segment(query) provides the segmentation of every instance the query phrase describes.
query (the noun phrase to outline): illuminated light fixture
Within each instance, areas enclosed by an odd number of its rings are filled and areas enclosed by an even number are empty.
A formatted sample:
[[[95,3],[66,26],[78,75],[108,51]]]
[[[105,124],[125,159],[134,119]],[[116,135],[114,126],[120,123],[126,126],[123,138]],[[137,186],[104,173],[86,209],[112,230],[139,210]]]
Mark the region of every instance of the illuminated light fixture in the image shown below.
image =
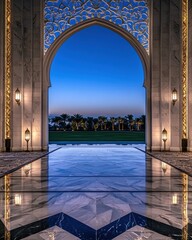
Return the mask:
[[[164,143],[164,152],[166,150],[166,146],[167,136],[167,130],[164,128],[162,132],[162,139]]]
[[[23,169],[24,172],[26,177],[28,177],[30,175],[31,171],[31,164],[28,164],[24,166]]]
[[[172,102],[174,106],[177,100],[177,90],[174,88],[172,92]]]
[[[178,194],[176,193],[175,192],[172,196],[172,204],[174,205],[178,204]]]
[[[30,132],[28,128],[27,128],[25,132],[25,140],[27,143],[27,151],[29,151],[28,148],[28,143],[30,139]]]
[[[167,170],[167,164],[164,162],[163,161],[161,166],[164,173],[165,174]]]
[[[15,101],[16,101],[19,106],[21,102],[21,94],[19,89],[17,88],[15,92]]]
[[[14,201],[15,201],[15,205],[20,206],[22,201],[21,194],[15,194]]]

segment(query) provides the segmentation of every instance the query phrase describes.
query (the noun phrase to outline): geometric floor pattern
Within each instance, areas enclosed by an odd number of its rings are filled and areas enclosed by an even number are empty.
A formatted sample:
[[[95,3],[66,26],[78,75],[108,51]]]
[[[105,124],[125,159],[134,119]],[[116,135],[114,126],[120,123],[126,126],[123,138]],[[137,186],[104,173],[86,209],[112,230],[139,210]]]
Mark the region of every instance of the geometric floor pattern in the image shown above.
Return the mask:
[[[80,239],[84,240],[88,239],[92,240],[96,239],[100,240],[105,239],[126,239],[125,236],[128,239],[183,239],[182,234],[182,230],[153,220],[134,213],[130,213],[122,218],[117,220],[110,224],[101,228],[102,229],[95,230],[68,216],[64,212],[41,220],[10,231],[13,240],[14,239],[64,239],[65,236],[68,239]],[[0,232],[5,237],[5,230]],[[187,239],[192,239],[189,235]],[[187,227],[191,229],[191,226]],[[2,236],[0,239],[3,239]],[[3,228],[0,229],[3,230]]]
[[[115,145],[67,145],[43,157],[0,179],[0,239],[28,239],[35,240],[42,239],[71,240],[75,239],[90,240],[108,240],[112,239],[121,240],[143,239],[154,240],[180,239],[184,240],[192,239],[192,179],[186,174],[150,156],[139,150],[143,146]]]

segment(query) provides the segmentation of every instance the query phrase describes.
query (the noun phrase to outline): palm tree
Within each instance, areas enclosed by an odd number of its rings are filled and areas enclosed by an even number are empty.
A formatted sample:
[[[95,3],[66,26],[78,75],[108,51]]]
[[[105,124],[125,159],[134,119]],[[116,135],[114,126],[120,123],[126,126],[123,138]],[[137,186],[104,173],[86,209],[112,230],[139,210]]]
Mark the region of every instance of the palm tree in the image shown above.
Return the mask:
[[[67,122],[70,117],[68,114],[63,114],[65,113],[61,114],[60,116],[62,120],[63,124],[62,124],[65,131],[66,124],[66,120]]]
[[[100,117],[99,115],[98,120],[100,126],[101,132],[103,129],[103,120],[101,115]]]
[[[93,117],[87,117],[87,129],[89,130],[93,130]]]
[[[87,117],[87,127],[89,131],[90,129],[90,131],[94,129],[93,125],[94,125],[93,121],[93,117]]]
[[[136,118],[135,121],[137,127],[137,131],[140,131],[141,119],[140,118]]]
[[[116,118],[112,117],[110,117],[110,118],[112,129],[113,132],[115,130],[115,126]]]
[[[107,117],[104,117],[103,122],[104,120],[104,129],[106,132],[107,128],[107,124],[108,120],[107,122]]]
[[[73,120],[76,124],[76,129],[78,132],[79,128],[79,127],[83,118],[83,116],[79,114],[75,114],[74,116],[73,114]]]
[[[130,131],[132,131],[134,123],[133,119],[133,115],[131,114],[129,115],[127,115],[126,118],[128,122],[128,126]]]
[[[119,117],[117,118],[118,124],[118,129],[120,132],[121,128],[121,117]]]
[[[119,131],[124,130],[124,124],[123,126],[124,122],[124,119],[122,117],[118,117],[117,121],[118,119],[118,127]]]
[[[81,127],[81,129],[82,127],[84,131],[87,130],[87,119],[85,118],[83,118],[80,123]]]
[[[124,118],[123,116],[123,129],[126,128],[124,129],[128,130],[128,120],[126,115]]]
[[[73,121],[72,119],[71,123],[71,127],[72,131],[78,130],[77,129],[77,125],[74,119]]]
[[[141,121],[142,130],[145,130],[145,123],[146,119],[145,121],[146,117],[147,116],[143,115],[140,117]]]
[[[63,119],[62,120],[66,122],[70,117],[70,115],[64,113],[59,116]]]
[[[96,118],[94,119],[93,120],[94,125],[94,129],[96,132],[99,126],[99,123],[97,118]]]
[[[54,116],[56,117],[52,118],[52,123],[54,123],[54,126],[58,128],[60,128],[60,124],[62,120],[63,119],[59,116]]]
[[[121,130],[124,131],[124,118],[121,118]]]
[[[99,122],[101,127],[101,130],[103,130],[104,122],[107,118],[104,116],[99,116],[98,119]]]

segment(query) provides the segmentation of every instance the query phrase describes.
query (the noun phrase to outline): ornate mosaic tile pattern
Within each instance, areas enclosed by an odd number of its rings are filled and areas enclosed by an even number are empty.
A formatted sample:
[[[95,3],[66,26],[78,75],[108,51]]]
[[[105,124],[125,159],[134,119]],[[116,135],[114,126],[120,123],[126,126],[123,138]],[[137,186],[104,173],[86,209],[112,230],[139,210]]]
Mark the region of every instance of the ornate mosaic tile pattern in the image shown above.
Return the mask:
[[[149,45],[149,11],[147,3],[147,0],[76,0],[45,0],[44,17],[45,24],[44,31],[44,47],[46,52],[51,45],[55,40],[55,39],[72,26],[85,20],[97,18],[106,20],[111,22],[121,27],[133,35],[141,44],[146,50],[148,53]]]

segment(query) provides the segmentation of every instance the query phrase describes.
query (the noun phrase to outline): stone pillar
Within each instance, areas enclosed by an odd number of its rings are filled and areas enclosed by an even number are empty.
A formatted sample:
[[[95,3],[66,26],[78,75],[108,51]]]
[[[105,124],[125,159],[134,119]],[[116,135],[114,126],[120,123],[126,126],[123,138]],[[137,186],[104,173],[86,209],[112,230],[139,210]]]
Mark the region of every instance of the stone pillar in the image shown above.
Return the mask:
[[[0,151],[3,151],[4,147],[4,1],[0,1]]]
[[[182,47],[181,24],[182,15],[181,10],[181,1],[179,0],[175,0],[177,1],[170,1],[170,21],[171,19],[170,28],[170,69],[171,87],[170,91],[172,92],[174,88],[177,90],[178,95],[178,99],[175,105],[171,104],[171,145],[170,150],[173,151],[179,151],[181,150],[182,128],[182,93],[182,84],[181,73],[182,69],[181,67],[182,63],[181,54]]]
[[[166,149],[165,150],[170,150],[171,125],[170,118],[171,96],[171,92],[170,85],[171,81],[170,76],[170,44],[171,46],[170,37],[170,0],[163,0],[161,1],[160,2],[160,53],[160,63],[159,74],[160,90],[159,88],[160,96],[160,110],[159,115],[161,120],[160,123],[160,130],[159,128],[160,135],[161,149],[164,150],[164,143],[163,143],[161,134],[164,127],[167,131],[167,136],[168,138],[165,145]]]
[[[13,5],[14,9],[13,14],[13,45],[14,49],[12,63],[13,61],[13,93],[18,88],[20,89],[22,97],[21,104],[18,106],[15,101],[13,104],[13,129],[12,150],[26,150],[26,143],[24,133],[27,128],[31,131],[31,138],[29,142],[29,150],[42,150],[42,120],[41,122],[42,114],[42,77],[43,47],[42,37],[43,30],[41,25],[42,15],[42,2],[35,0],[13,0]]]
[[[43,72],[43,64],[44,42],[44,26],[43,5],[43,1],[35,0],[33,0],[33,17],[32,15],[33,23],[33,41],[32,39],[33,47],[32,45],[33,51],[33,59],[32,63],[33,69],[32,67],[33,76],[32,74],[33,82],[33,97],[32,95],[33,103],[33,108],[32,112],[33,112],[32,135],[33,140],[32,142],[34,151],[35,149],[39,150],[39,147],[42,151],[43,147],[43,125],[46,124],[42,121],[43,117],[43,78],[42,74]],[[48,120],[48,115],[47,118]]]
[[[181,31],[181,17],[182,19],[181,10],[181,1],[179,0],[170,1],[170,56],[170,74],[171,86],[170,91],[172,92],[174,88],[177,90],[178,95],[178,99],[174,106],[171,103],[171,135],[170,150],[173,151],[181,151],[182,127],[182,84],[181,75],[182,67],[181,60],[182,62],[181,55],[181,44],[182,40]]]
[[[172,91],[175,87],[179,95],[181,95],[181,34],[180,36],[181,28],[181,5],[180,1],[159,0],[153,1],[152,12],[153,15],[152,20],[152,31],[151,42],[152,46],[151,55],[151,71],[152,77],[151,82],[152,126],[152,150],[163,150],[164,148],[162,138],[162,130],[165,128],[168,134],[168,138],[166,142],[166,150],[172,150],[177,151],[181,150],[181,106],[182,108],[181,101],[178,100],[174,106],[172,103]]]
[[[160,2],[159,0],[157,1],[153,1],[151,8],[152,21],[151,26],[151,51],[150,55],[151,59],[151,119],[151,127],[152,131],[151,136],[151,145],[152,143],[151,149],[154,150],[160,150],[161,146],[161,122],[160,117],[161,119],[160,110],[160,82],[161,78],[160,73],[160,29],[161,22],[160,13]]]
[[[13,100],[12,111],[12,117],[13,115],[12,124],[12,150],[22,150],[22,122],[23,104],[24,100],[23,99],[23,1],[18,0],[14,0],[13,3],[13,7],[14,11],[12,11],[12,44],[13,48],[12,55],[12,72],[13,70],[12,79],[12,96],[14,100],[14,93],[17,88],[20,90],[21,94],[21,104],[19,105],[14,101]]]

